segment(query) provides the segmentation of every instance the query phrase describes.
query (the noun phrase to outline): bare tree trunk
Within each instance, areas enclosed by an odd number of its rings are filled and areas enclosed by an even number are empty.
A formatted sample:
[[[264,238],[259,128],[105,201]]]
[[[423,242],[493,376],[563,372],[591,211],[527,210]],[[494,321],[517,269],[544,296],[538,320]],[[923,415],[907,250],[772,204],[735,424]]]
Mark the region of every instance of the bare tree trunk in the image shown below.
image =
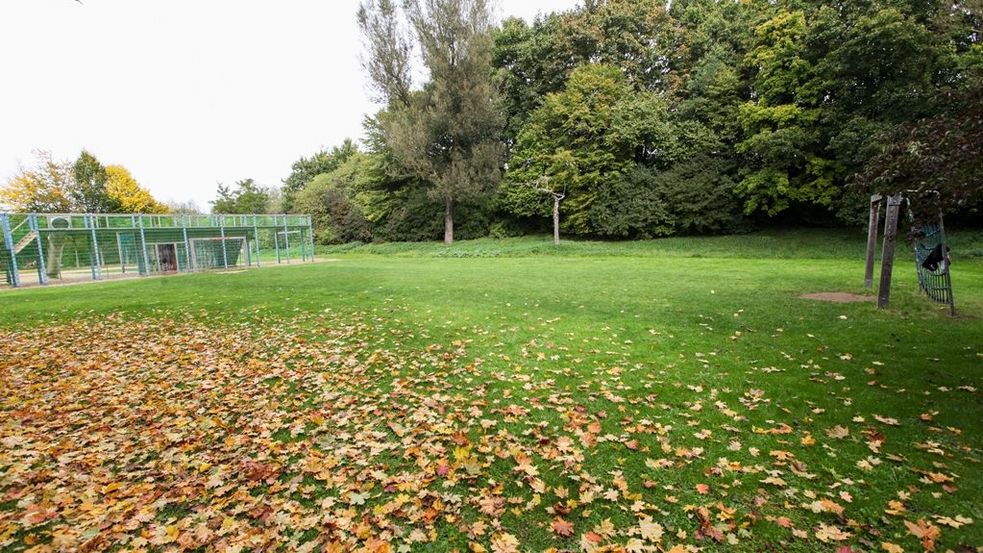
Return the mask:
[[[555,245],[559,245],[560,241],[559,232],[559,227],[560,219],[559,212],[560,198],[554,195],[553,216],[553,236]]]
[[[449,197],[446,199],[445,210],[445,224],[444,243],[448,245],[452,244],[454,239],[454,223],[453,219],[454,211],[453,199]]]
[[[65,245],[66,238],[62,236],[49,235],[48,240],[46,268],[46,273],[49,278],[60,278],[61,274],[61,260]]]

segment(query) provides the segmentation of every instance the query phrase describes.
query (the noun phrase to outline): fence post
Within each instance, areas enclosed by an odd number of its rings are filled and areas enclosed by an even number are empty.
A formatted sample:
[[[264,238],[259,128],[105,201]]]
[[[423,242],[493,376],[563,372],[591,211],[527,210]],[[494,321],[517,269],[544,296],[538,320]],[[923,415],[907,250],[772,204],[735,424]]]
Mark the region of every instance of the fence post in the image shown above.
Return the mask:
[[[220,220],[220,232],[222,248],[223,260],[223,265],[225,270],[228,270],[228,265],[226,243],[225,239],[224,218],[224,214]]]
[[[136,216],[133,214],[130,215],[131,223],[130,230],[136,231],[138,227],[136,220]],[[137,266],[138,270],[138,274],[141,274],[139,270],[140,264],[139,258],[136,257],[136,252],[132,252],[134,253],[134,262]],[[133,247],[136,248],[136,240],[134,237],[134,233],[130,233],[129,235],[134,241]],[[117,232],[117,239],[118,243],[121,243],[120,235]],[[121,261],[122,257],[123,253],[121,253]],[[124,252],[121,247],[121,252]]]
[[[301,261],[306,263],[307,257],[307,251],[306,253],[307,245],[307,241],[304,236],[303,231],[307,229],[302,227],[299,229],[300,235]]]
[[[182,218],[182,232],[186,250],[186,272],[193,272],[194,268],[192,264],[192,259],[190,242],[188,233],[188,229],[190,218],[186,213]]]
[[[16,257],[16,253],[14,250],[14,244],[12,238],[8,214],[0,214],[0,227],[2,227],[3,238],[5,246],[10,254],[10,262],[11,284],[15,288],[20,286],[19,274]]]
[[[90,232],[91,243],[90,256],[90,271],[93,280],[99,280],[101,276],[101,268],[98,267],[98,245],[95,228],[95,223],[94,216],[90,214],[86,214],[84,217],[86,227]]]
[[[311,263],[315,262],[315,246],[313,234],[312,217],[308,215],[308,225],[309,237],[311,252]]]
[[[126,273],[126,268],[124,254],[119,231],[118,233],[117,231],[116,236],[117,249],[121,267],[121,273],[124,274]]]
[[[278,236],[279,232],[277,230],[276,218],[277,216],[273,214],[273,230],[275,250],[277,264],[281,264],[281,257],[280,253]]]
[[[36,241],[38,261],[37,266],[38,270],[39,282],[42,286],[48,284],[48,279],[46,271],[46,265],[44,257],[44,253],[40,231],[37,221],[37,216],[33,213],[29,215],[29,222],[30,230],[34,232]]]
[[[141,275],[148,275],[150,271],[149,262],[149,257],[147,253],[144,220],[143,214],[139,214],[139,225],[141,245],[142,255],[144,262],[143,271],[139,271]]]
[[[878,308],[885,308],[889,305],[895,246],[900,206],[902,199],[902,194],[898,193],[888,197],[886,214],[880,281],[878,293]]]
[[[283,217],[284,227],[284,237],[286,253],[286,259],[288,265],[290,262],[290,252],[289,233],[289,229],[287,220],[287,216],[285,213]]]
[[[97,237],[98,221],[98,215],[93,215],[91,219],[92,225],[92,230],[93,242],[95,249],[95,256],[97,272],[99,279],[103,278],[102,272],[103,264],[103,260],[99,246]]]
[[[252,219],[256,251],[256,266],[260,268],[260,246],[258,233],[257,220],[257,216],[253,214]]]

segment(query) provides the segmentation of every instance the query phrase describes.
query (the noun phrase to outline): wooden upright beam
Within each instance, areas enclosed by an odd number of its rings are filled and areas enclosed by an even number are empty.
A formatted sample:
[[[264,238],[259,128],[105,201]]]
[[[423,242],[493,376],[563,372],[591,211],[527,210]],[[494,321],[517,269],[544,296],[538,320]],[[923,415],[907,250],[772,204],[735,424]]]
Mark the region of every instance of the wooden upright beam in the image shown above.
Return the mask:
[[[864,286],[869,289],[873,287],[873,276],[878,235],[880,208],[882,201],[882,195],[876,194],[870,198],[870,207],[865,271]]]
[[[902,200],[902,195],[898,193],[888,197],[886,212],[880,281],[878,293],[878,308],[884,308],[888,306],[890,297],[890,291],[893,267],[895,245],[897,232],[899,210]]]

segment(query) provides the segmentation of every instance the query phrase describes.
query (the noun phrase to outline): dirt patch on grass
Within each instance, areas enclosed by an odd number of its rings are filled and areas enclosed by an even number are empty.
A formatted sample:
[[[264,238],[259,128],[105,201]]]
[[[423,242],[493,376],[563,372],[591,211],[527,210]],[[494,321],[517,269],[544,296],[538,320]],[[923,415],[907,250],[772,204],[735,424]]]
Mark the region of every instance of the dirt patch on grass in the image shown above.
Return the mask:
[[[843,303],[864,302],[873,301],[875,297],[843,292],[820,292],[816,293],[804,294],[798,297],[805,299],[824,301],[836,303]]]

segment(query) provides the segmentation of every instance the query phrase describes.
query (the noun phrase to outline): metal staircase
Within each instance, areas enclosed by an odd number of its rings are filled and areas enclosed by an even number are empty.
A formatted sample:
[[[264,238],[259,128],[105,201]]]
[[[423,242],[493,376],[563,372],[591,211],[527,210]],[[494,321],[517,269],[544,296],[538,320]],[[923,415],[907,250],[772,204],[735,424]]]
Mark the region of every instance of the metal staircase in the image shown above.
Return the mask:
[[[18,254],[35,240],[38,234],[32,230],[27,233],[15,244],[13,252],[15,255]]]
[[[24,218],[17,224],[11,228],[8,226],[10,222],[9,216],[5,216],[3,222],[5,234],[0,242],[0,271],[3,275],[1,282],[16,286],[20,283],[17,277],[18,255],[38,240],[38,233],[30,227],[29,218]]]

